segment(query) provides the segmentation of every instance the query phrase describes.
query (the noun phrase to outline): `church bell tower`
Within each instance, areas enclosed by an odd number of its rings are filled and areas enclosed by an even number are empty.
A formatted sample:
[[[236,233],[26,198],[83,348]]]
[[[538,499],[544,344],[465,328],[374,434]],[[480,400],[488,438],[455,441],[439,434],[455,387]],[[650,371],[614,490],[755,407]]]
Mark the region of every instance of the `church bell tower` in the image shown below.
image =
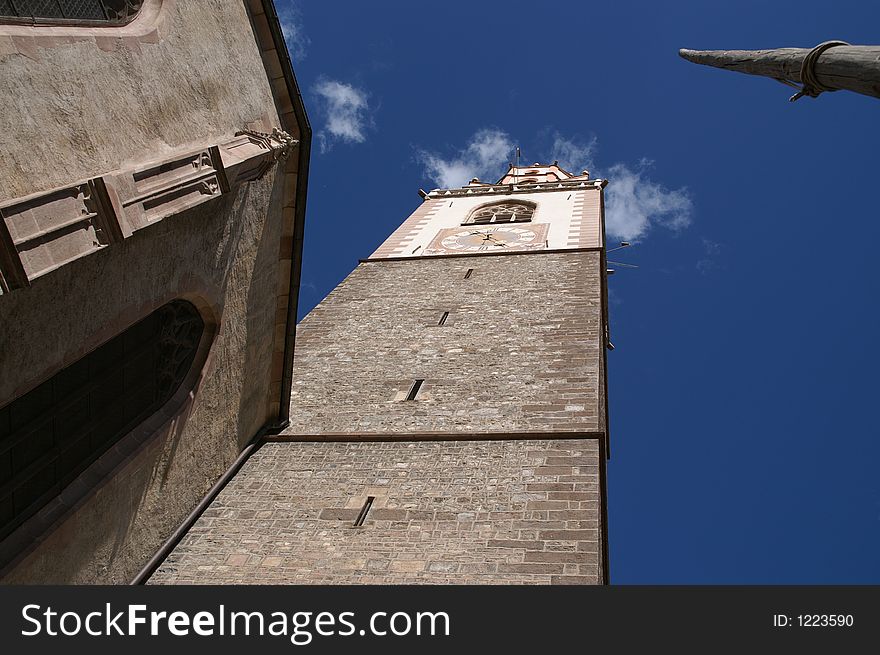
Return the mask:
[[[605,359],[608,335],[602,181],[568,172],[554,164],[511,167],[496,184],[472,180],[466,187],[422,192],[423,202],[381,246],[367,258],[300,323],[297,332],[289,426],[250,459],[154,577],[154,582],[427,583],[458,584],[488,583],[603,584],[608,582],[605,469],[608,447]],[[261,519],[245,531],[240,518]]]

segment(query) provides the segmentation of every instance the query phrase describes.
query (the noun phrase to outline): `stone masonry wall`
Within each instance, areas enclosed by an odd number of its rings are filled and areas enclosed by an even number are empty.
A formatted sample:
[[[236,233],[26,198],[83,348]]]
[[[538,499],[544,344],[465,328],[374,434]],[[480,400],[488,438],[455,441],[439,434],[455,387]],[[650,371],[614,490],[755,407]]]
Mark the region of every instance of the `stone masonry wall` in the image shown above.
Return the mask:
[[[152,584],[181,583],[603,583],[604,528],[601,524],[604,411],[602,404],[601,259],[597,251],[364,262],[298,326],[290,425],[284,442],[267,444],[252,457],[207,510],[151,580]],[[368,496],[376,498],[362,528],[352,525]],[[416,400],[404,399],[414,379],[426,380]],[[297,441],[296,435],[316,435],[319,440]],[[437,325],[444,312],[450,312],[444,326]]]
[[[368,262],[362,264],[298,325],[290,426],[285,432],[295,434],[378,432],[451,431],[455,432],[594,431],[604,430],[604,410],[600,403],[602,344],[600,255],[597,251]],[[415,402],[403,400],[415,379],[426,379]],[[445,311],[450,313],[444,326],[436,325]]]
[[[602,582],[600,518],[599,442],[595,439],[561,440],[423,441],[270,443],[261,448],[227,486],[151,579],[151,584],[340,583],[594,584]],[[368,495],[376,497],[362,527],[352,525]]]

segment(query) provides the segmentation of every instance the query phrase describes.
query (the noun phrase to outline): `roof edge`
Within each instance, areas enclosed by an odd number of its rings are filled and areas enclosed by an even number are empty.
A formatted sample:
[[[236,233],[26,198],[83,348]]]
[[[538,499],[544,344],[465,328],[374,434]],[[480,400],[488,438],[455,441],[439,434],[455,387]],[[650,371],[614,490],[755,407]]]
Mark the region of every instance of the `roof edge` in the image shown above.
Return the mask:
[[[287,309],[281,383],[277,421],[276,426],[285,425],[289,418],[296,321],[301,273],[303,240],[312,134],[301,91],[296,78],[277,12],[273,0],[246,0],[252,20],[255,14],[254,8],[262,8],[282,73],[299,132],[299,140],[297,168],[297,181],[294,206],[294,221]],[[259,30],[254,29],[256,38],[260,39]],[[284,112],[278,111],[283,121]]]

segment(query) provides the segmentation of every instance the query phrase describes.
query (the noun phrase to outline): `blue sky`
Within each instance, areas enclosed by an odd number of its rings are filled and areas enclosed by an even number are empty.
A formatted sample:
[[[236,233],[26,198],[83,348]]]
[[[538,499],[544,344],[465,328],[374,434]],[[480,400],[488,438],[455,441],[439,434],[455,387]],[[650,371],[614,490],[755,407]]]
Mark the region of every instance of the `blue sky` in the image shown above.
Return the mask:
[[[788,103],[789,89],[773,81],[696,66],[678,58],[677,49],[808,47],[829,39],[876,45],[880,5],[866,2],[708,2],[522,3],[516,2],[336,3],[277,0],[316,137],[310,179],[300,316],[311,309],[420,204],[417,190],[475,175],[488,179],[503,173],[512,144],[521,146],[526,161],[555,159],[609,180],[609,229],[637,243],[618,257],[641,268],[619,270],[610,280],[613,351],[609,356],[612,455],[608,468],[611,577],[613,583],[880,583],[880,429],[878,425],[880,353],[880,274],[875,249],[880,233],[877,204],[878,100],[844,92]]]

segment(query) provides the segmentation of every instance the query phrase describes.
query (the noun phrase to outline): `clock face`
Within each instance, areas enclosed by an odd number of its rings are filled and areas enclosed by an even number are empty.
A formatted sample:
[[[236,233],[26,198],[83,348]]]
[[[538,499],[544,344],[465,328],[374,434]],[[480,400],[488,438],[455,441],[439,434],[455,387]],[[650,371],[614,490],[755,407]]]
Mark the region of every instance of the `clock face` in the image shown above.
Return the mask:
[[[470,225],[440,230],[424,254],[454,254],[496,252],[527,249],[542,249],[545,244],[547,224],[518,225],[517,224],[484,226],[480,225]]]

